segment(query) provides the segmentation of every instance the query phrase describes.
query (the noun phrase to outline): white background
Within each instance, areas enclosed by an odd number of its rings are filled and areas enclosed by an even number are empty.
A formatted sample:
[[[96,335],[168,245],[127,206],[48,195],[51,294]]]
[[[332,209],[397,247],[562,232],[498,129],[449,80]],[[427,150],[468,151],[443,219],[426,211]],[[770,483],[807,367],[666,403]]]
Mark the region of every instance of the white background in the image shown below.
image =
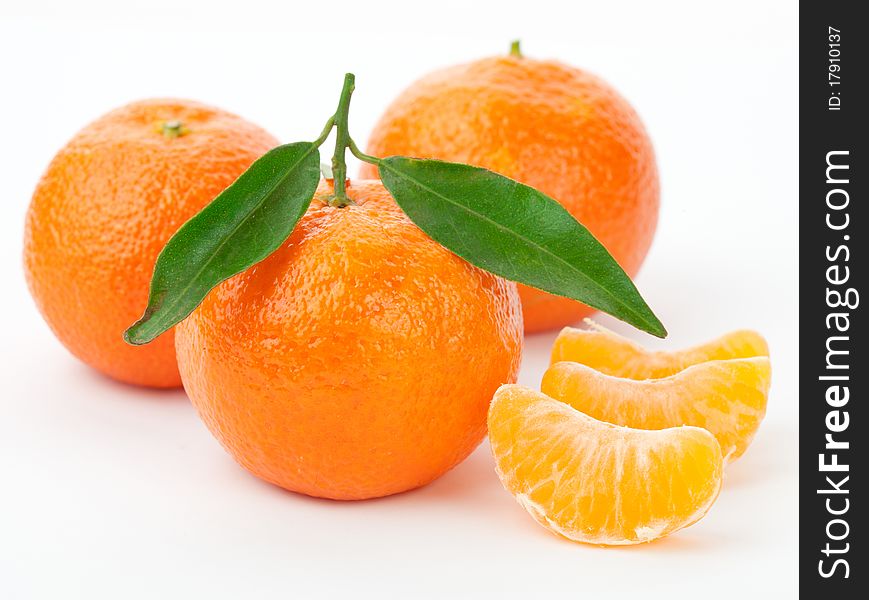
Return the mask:
[[[3,326],[0,408],[0,598],[378,598],[550,597],[787,598],[796,596],[797,522],[797,18],[795,2],[496,2],[307,2],[204,2],[198,6],[167,0],[11,4],[2,0],[0,29],[0,185],[0,256]],[[499,53],[517,36],[527,56],[559,59],[604,75],[638,108],[656,144],[664,187],[659,233],[637,284],[672,333],[661,343],[604,318],[599,321],[651,345],[675,348],[742,327],[757,328],[769,338],[775,375],[767,418],[747,455],[728,470],[722,497],[703,521],[662,541],[641,547],[603,549],[564,542],[536,525],[500,486],[486,444],[460,466],[425,489],[377,501],[341,503],[304,498],[261,483],[234,464],[200,423],[182,392],[151,392],[113,383],[75,362],[49,333],[28,296],[20,267],[23,218],[34,184],[56,150],[81,126],[117,105],[148,96],[188,96],[238,112],[287,141],[312,139],[335,106],[345,70],[357,73],[350,128],[361,143],[385,104],[413,79],[434,68]],[[520,382],[537,387],[553,335],[529,337]]]

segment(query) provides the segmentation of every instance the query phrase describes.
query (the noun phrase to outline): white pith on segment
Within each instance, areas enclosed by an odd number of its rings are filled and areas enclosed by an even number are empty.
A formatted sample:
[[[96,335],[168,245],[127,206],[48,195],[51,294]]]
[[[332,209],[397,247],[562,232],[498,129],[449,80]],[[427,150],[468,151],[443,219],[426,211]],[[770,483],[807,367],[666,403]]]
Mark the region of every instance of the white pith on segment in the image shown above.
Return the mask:
[[[761,356],[769,357],[768,345],[761,335],[752,330],[738,330],[723,335],[711,341],[676,351],[662,351],[648,350],[636,343],[586,319],[589,329],[566,327],[560,332],[553,346],[551,358],[551,364],[563,361],[577,362],[611,375],[640,380],[664,377],[675,374],[693,365],[713,360],[723,360]]]
[[[720,449],[713,435],[694,426],[651,431],[635,430],[598,421],[538,392],[518,386],[501,386],[491,404],[489,423],[497,472],[504,486],[541,525],[571,540],[592,544],[623,545],[647,542],[692,524],[706,514],[720,491],[722,464]],[[541,477],[538,465],[549,465],[549,472]]]
[[[715,435],[729,461],[735,460],[745,451],[765,415],[771,376],[770,362],[767,357],[709,361],[691,366],[673,375],[658,379],[637,380],[608,375],[575,362],[560,362],[551,366],[544,376],[541,388],[544,393],[598,420],[639,429],[658,429],[688,425],[705,428]]]

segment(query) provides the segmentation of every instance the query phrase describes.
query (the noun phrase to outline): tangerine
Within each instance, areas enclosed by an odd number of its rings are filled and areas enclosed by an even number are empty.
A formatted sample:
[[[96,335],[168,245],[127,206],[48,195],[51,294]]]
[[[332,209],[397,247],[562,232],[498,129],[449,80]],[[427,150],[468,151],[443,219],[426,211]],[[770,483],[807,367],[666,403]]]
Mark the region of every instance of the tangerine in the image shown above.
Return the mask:
[[[158,253],[178,228],[237,178],[256,159],[279,142],[262,129],[233,114],[189,100],[153,99],[135,102],[112,111],[85,127],[54,157],[36,189],[27,213],[24,250],[25,275],[32,295],[42,315],[58,339],[80,360],[107,375],[123,382],[154,387],[175,387],[181,385],[171,330],[147,346],[132,347],[124,342],[122,335],[127,326],[137,319],[148,298],[148,286]]]
[[[473,266],[437,244],[408,219],[379,181],[348,182],[347,195],[354,203],[340,208],[328,204],[334,188],[331,182],[322,183],[309,208],[288,240],[268,258],[216,287],[187,319],[176,326],[176,345],[184,386],[205,424],[237,462],[258,477],[294,492],[334,499],[364,499],[397,493],[429,483],[465,458],[485,437],[488,402],[500,384],[515,381],[522,348],[521,307],[516,285]]]
[[[401,155],[422,158],[434,158],[484,167],[536,188],[557,200],[601,241],[630,276],[636,275],[650,247],[656,227],[659,207],[659,181],[653,146],[636,111],[612,86],[590,73],[559,62],[530,59],[517,53],[445,68],[427,75],[402,92],[386,109],[369,138],[367,153],[377,156]],[[592,312],[588,306],[520,284],[526,332],[533,332],[564,326]],[[361,177],[376,177],[376,166],[363,164]]]

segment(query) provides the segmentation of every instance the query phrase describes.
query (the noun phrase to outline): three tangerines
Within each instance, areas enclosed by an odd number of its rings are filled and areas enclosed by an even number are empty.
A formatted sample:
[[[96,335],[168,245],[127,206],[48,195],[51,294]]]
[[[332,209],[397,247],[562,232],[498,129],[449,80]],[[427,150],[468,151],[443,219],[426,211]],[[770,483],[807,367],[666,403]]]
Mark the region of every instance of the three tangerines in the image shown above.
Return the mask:
[[[675,353],[651,353],[606,332],[565,329],[556,341],[541,393],[515,385],[524,331],[534,331],[570,323],[589,311],[577,302],[511,283],[455,256],[416,227],[379,181],[323,182],[289,238],[265,259],[226,274],[189,317],[148,346],[127,347],[120,336],[148,300],[148,281],[161,248],[179,227],[277,143],[267,132],[229,113],[188,101],[152,100],[121,107],[86,127],[55,157],[34,194],[26,224],[25,267],[29,286],[43,315],[62,342],[86,363],[123,382],[163,387],[183,384],[205,424],[237,461],[256,476],[292,491],[333,499],[363,499],[397,493],[429,483],[465,458],[488,432],[501,482],[539,523],[569,539],[598,544],[630,544],[651,541],[695,522],[705,514],[719,493],[724,465],[744,453],[764,415],[771,378],[765,340],[751,332],[738,332],[702,346]],[[371,137],[368,151],[377,156],[406,155],[438,158],[485,167],[530,185],[554,197],[599,238],[629,274],[635,274],[649,248],[657,221],[659,194],[654,152],[639,118],[627,102],[599,78],[563,64],[524,58],[518,52],[436,72],[417,82],[389,107]],[[347,133],[340,107],[330,123]],[[316,186],[316,155],[308,154],[313,163],[309,192]],[[364,176],[376,176],[376,158],[362,170]]]

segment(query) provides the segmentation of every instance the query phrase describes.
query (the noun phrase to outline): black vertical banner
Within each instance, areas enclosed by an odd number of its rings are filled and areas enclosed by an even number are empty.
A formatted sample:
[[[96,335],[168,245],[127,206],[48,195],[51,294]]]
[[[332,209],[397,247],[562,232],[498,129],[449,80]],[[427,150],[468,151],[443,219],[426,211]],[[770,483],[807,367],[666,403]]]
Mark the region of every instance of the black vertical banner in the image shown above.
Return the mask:
[[[807,598],[863,598],[869,589],[865,495],[867,466],[867,397],[869,329],[863,307],[867,261],[865,236],[869,236],[869,219],[863,206],[867,199],[867,112],[869,105],[864,78],[869,67],[869,44],[865,21],[857,15],[866,7],[860,3],[814,1],[800,3],[799,77],[800,124],[800,258],[800,589]]]

